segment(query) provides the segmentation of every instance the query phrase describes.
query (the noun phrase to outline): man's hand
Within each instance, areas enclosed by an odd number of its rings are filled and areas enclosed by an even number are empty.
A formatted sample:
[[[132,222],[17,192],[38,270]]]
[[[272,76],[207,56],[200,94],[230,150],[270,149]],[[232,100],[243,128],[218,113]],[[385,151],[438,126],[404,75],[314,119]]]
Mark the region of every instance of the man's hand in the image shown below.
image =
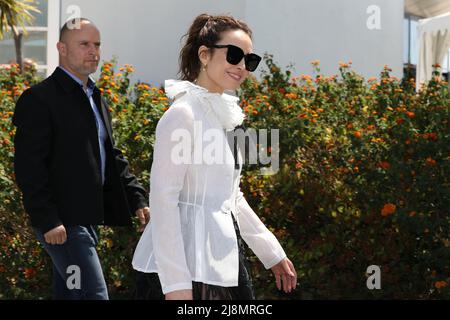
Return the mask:
[[[276,285],[279,290],[283,289],[285,293],[289,293],[296,288],[297,280],[297,274],[293,265],[291,261],[287,257],[273,267],[271,269],[275,277],[276,281]]]
[[[145,208],[138,209],[135,213],[138,218],[140,222],[139,232],[141,232],[143,231],[150,220],[150,212],[148,207],[143,207]]]
[[[67,239],[66,228],[62,225],[59,226],[54,228],[44,234],[45,241],[50,244],[54,245],[58,244],[60,245],[65,243]]]

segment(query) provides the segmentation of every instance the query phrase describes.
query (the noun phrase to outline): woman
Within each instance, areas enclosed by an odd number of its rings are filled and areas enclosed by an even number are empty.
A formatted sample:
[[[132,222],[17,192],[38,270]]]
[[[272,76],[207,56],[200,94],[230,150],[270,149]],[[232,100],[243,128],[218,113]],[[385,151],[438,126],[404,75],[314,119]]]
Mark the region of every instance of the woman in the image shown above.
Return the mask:
[[[296,287],[297,276],[293,265],[274,236],[263,224],[248,204],[239,188],[242,157],[235,158],[227,140],[227,135],[243,122],[244,115],[237,103],[238,99],[223,92],[227,90],[236,90],[250,73],[256,69],[261,58],[252,52],[251,31],[245,23],[230,16],[213,16],[202,14],[196,18],[189,30],[186,42],[180,53],[180,72],[183,80],[168,80],[165,85],[166,95],[175,101],[158,123],[150,183],[150,209],[152,220],[143,233],[133,259],[133,267],[140,272],[157,272],[166,299],[254,299],[253,290],[243,251],[242,239],[247,243],[267,269],[271,269],[275,276],[277,287],[288,293]]]

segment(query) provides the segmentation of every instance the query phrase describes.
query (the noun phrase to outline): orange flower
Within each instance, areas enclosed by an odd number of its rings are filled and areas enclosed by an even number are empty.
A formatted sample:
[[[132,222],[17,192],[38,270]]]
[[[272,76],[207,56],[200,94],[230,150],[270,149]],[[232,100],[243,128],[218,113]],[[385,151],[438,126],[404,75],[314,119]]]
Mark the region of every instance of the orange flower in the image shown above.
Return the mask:
[[[448,285],[446,281],[438,281],[436,282],[435,282],[434,286],[436,287],[434,288],[441,289],[447,286]]]
[[[119,100],[117,96],[115,94],[112,98],[113,103],[117,103]]]
[[[361,135],[361,131],[354,131],[353,136],[357,138],[360,138],[362,134]]]
[[[429,139],[435,141],[438,139],[437,133],[431,132],[433,133],[429,133],[428,136]]]
[[[437,163],[436,160],[435,160],[430,157],[429,156],[426,160],[426,164],[429,166],[436,166]]]
[[[441,68],[441,65],[438,63],[436,63],[432,65],[432,67],[438,69],[436,68]]]
[[[379,165],[379,167],[386,170],[389,169],[390,165],[390,163],[386,161],[380,161],[378,165]]]
[[[300,75],[301,80],[306,81],[311,81],[312,79],[313,78],[309,75],[302,74],[301,77]]]
[[[417,214],[416,211],[411,211],[409,214],[410,217],[413,217]]]
[[[414,118],[415,117],[415,113],[413,112],[406,112],[406,115],[410,118]]]
[[[24,275],[26,279],[29,279],[35,276],[37,272],[36,271],[35,269],[31,268],[25,268],[23,272]]]
[[[396,121],[397,124],[399,125],[403,123],[404,121],[405,120],[401,118],[397,118]]]
[[[381,211],[381,215],[383,216],[387,216],[394,213],[396,211],[396,207],[395,205],[391,203],[386,203],[388,204],[385,204]]]
[[[291,99],[295,99],[297,98],[297,94],[293,93],[286,93],[285,96],[286,98]]]
[[[374,125],[370,125],[366,128],[369,130],[374,130],[375,128],[375,126]]]
[[[347,124],[346,128],[347,126],[347,129],[352,129],[353,128],[353,124],[352,123],[348,123],[350,124]]]

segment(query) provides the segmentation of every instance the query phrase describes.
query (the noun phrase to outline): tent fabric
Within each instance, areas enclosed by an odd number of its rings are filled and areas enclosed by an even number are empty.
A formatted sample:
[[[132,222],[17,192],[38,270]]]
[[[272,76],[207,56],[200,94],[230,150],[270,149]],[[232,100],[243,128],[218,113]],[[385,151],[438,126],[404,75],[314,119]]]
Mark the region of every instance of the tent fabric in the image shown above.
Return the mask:
[[[416,85],[417,90],[420,88],[421,84],[431,80],[433,68],[432,65],[441,63],[450,47],[450,12],[445,13],[445,14],[426,19],[419,20],[418,30],[419,40],[419,58],[417,66]]]
[[[450,11],[450,1],[446,0],[406,0],[404,5],[406,14],[422,18],[427,18],[436,16]]]

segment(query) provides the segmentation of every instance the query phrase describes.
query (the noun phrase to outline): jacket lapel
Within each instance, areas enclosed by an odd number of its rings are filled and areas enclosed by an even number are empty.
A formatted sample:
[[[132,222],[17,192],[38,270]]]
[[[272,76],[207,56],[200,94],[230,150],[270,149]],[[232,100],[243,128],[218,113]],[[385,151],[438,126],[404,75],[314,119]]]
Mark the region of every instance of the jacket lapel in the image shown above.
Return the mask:
[[[112,130],[111,124],[109,120],[109,116],[106,102],[104,100],[101,96],[100,92],[96,86],[94,89],[94,96],[93,94],[95,104],[101,116],[102,120],[107,132],[111,142],[113,141]]]
[[[64,104],[70,104],[70,106],[78,109],[85,122],[88,124],[88,135],[93,147],[93,153],[100,168],[101,166],[100,151],[98,139],[98,135],[96,123],[95,116],[90,104],[89,100],[87,96],[83,91],[79,84],[68,75],[63,70],[58,67],[54,72],[52,76],[59,84],[63,89],[68,97],[63,100],[68,101]]]

